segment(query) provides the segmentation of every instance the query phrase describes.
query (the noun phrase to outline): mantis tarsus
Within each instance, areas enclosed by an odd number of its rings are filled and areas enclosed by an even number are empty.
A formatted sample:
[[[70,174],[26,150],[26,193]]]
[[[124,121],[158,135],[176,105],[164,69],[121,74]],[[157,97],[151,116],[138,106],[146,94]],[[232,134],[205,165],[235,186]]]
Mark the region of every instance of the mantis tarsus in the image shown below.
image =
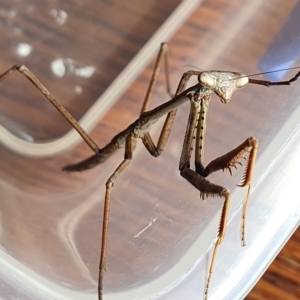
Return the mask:
[[[185,134],[179,165],[180,174],[200,192],[200,197],[217,196],[225,199],[221,213],[220,222],[207,277],[204,298],[207,299],[214,265],[218,248],[224,238],[226,229],[231,195],[227,188],[214,184],[205,179],[208,175],[219,170],[228,169],[231,174],[231,168],[239,164],[241,159],[247,157],[244,176],[240,187],[248,187],[246,197],[244,201],[242,220],[242,244],[245,245],[245,223],[247,208],[251,190],[251,183],[258,146],[258,142],[254,137],[250,137],[234,149],[212,161],[205,167],[203,161],[204,138],[206,126],[206,120],[209,103],[213,92],[219,96],[221,101],[226,104],[230,101],[234,91],[244,87],[249,83],[267,86],[280,85],[288,85],[297,80],[300,75],[300,71],[288,81],[274,82],[252,79],[245,75],[237,72],[219,71],[198,71],[192,70],[183,74],[174,97],[170,100],[147,112],[148,106],[161,65],[164,58],[166,63],[167,87],[170,94],[168,73],[167,52],[168,47],[166,43],[162,43],[152,77],[141,111],[139,118],[118,134],[101,150],[94,141],[76,121],[54,97],[31,71],[24,65],[15,65],[0,76],[0,82],[16,70],[31,81],[57,109],[78,132],[89,146],[96,154],[78,163],[66,166],[62,169],[67,172],[84,171],[104,162],[120,148],[125,148],[124,159],[108,179],[106,183],[106,188],[103,219],[102,238],[99,269],[98,297],[103,300],[103,281],[107,248],[108,225],[110,206],[111,189],[117,178],[130,163],[132,158],[136,140],[140,138],[150,154],[156,157],[161,154],[167,142],[178,106],[189,100],[191,104],[189,118]],[[165,115],[167,116],[156,146],[150,135],[151,126]],[[193,147],[195,147],[195,170],[190,169],[190,160]],[[198,81],[196,85],[186,88],[191,76],[197,76]]]

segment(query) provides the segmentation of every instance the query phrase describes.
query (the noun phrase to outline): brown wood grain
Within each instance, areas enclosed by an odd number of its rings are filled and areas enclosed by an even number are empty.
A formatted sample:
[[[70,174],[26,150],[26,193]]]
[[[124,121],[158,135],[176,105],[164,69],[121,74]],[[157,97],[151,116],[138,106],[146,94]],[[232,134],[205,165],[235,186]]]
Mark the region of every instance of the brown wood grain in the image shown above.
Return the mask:
[[[300,229],[297,229],[293,235],[270,266],[265,273],[245,299],[246,300],[263,300],[267,299],[282,300],[296,300],[300,298],[300,254],[299,250],[300,238]]]

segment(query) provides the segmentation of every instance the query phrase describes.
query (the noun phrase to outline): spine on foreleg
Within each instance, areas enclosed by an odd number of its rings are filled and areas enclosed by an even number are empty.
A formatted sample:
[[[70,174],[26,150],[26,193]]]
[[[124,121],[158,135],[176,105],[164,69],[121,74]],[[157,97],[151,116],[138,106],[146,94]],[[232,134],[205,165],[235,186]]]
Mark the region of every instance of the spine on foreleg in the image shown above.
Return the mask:
[[[196,188],[200,191],[201,198],[204,199],[205,197],[212,196],[217,196],[215,195],[221,196],[226,189],[223,187],[212,183],[201,176],[194,171],[188,168],[183,168],[185,169],[182,169],[180,174],[186,179]]]

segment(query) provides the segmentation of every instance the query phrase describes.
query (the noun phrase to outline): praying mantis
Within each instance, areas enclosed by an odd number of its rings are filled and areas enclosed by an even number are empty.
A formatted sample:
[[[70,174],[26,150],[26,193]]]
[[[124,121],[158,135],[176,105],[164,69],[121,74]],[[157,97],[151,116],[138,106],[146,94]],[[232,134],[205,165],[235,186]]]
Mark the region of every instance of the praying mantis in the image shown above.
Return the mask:
[[[103,163],[119,149],[124,148],[124,159],[107,180],[103,214],[102,237],[100,255],[98,289],[98,300],[104,299],[104,276],[106,265],[108,230],[111,195],[112,189],[118,177],[129,165],[133,157],[136,141],[141,139],[145,147],[152,156],[157,157],[162,153],[169,137],[178,107],[184,103],[190,100],[190,110],[179,163],[179,174],[198,190],[202,199],[209,197],[220,197],[223,201],[219,227],[217,231],[217,239],[214,245],[205,285],[204,300],[208,299],[209,290],[218,249],[225,236],[228,218],[231,196],[230,191],[225,187],[212,183],[206,179],[211,173],[226,169],[230,170],[240,164],[242,159],[246,159],[245,172],[239,187],[247,187],[247,193],[243,204],[242,221],[242,245],[245,245],[245,230],[247,209],[250,197],[252,180],[258,147],[258,140],[253,137],[249,137],[237,147],[223,155],[213,160],[205,167],[204,162],[204,140],[206,128],[206,122],[209,105],[213,92],[219,97],[222,103],[227,104],[231,99],[234,92],[245,87],[249,83],[268,87],[278,85],[289,85],[300,77],[300,70],[291,80],[275,82],[252,79],[242,73],[229,71],[208,71],[190,70],[183,74],[174,96],[170,92],[170,86],[168,74],[168,43],[162,43],[156,62],[154,70],[139,117],[125,129],[119,133],[104,147],[100,148],[81,126],[55,98],[32,72],[24,65],[15,65],[0,76],[0,82],[16,71],[24,75],[46,97],[81,136],[95,154],[85,160],[63,167],[64,172],[81,172]],[[171,96],[170,100],[151,110],[148,109],[154,86],[164,59],[166,66],[167,90]],[[166,114],[166,118],[158,140],[155,145],[150,133],[151,126]],[[187,88],[190,78],[196,76],[199,83]],[[191,155],[194,148],[194,155],[195,169],[190,168]]]

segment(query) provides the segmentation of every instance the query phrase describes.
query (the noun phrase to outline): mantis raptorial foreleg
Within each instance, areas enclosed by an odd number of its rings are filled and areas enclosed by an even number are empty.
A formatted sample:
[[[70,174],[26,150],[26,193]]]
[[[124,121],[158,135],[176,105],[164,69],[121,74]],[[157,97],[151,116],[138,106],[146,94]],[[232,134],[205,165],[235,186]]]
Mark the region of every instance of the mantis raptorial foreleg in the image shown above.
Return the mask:
[[[235,167],[236,164],[239,164],[241,159],[245,158],[245,154],[249,154],[245,168],[244,179],[243,177],[242,183],[237,186],[244,187],[248,186],[247,193],[243,206],[242,225],[242,245],[245,246],[245,223],[248,203],[250,198],[251,186],[258,146],[258,142],[254,137],[250,137],[237,147],[226,154],[217,158],[209,163],[206,168],[206,173],[211,173],[217,171],[221,169],[223,170],[227,168],[231,172],[231,167]],[[217,240],[214,246],[213,252],[209,268],[209,271],[206,283],[204,298],[206,300],[208,297],[209,288],[212,274],[217,252],[219,246],[223,240],[226,230],[230,195],[229,191],[225,189],[218,195],[225,198],[224,204],[222,210],[219,229]]]
[[[236,168],[236,164],[241,164],[240,162],[248,152],[249,156],[246,164],[244,177],[242,182],[239,186],[243,187],[248,186],[247,194],[243,211],[242,232],[242,243],[245,244],[244,237],[245,228],[246,208],[249,200],[252,178],[258,145],[258,141],[252,137],[248,138],[244,142],[234,149],[210,162],[205,168],[203,164],[203,158],[204,140],[206,125],[206,120],[210,97],[200,92],[189,96],[191,102],[191,106],[189,118],[181,155],[179,168],[181,176],[190,182],[193,186],[199,190],[201,199],[210,196],[224,198],[224,202],[220,218],[220,223],[218,231],[217,240],[214,246],[213,252],[209,268],[209,272],[207,278],[204,299],[207,299],[212,274],[218,248],[224,238],[226,230],[229,211],[231,194],[227,188],[212,183],[204,178],[211,174],[219,170],[228,169],[231,174],[231,166]],[[195,147],[195,171],[190,169],[190,164],[191,152],[194,146],[194,140],[196,140]]]

